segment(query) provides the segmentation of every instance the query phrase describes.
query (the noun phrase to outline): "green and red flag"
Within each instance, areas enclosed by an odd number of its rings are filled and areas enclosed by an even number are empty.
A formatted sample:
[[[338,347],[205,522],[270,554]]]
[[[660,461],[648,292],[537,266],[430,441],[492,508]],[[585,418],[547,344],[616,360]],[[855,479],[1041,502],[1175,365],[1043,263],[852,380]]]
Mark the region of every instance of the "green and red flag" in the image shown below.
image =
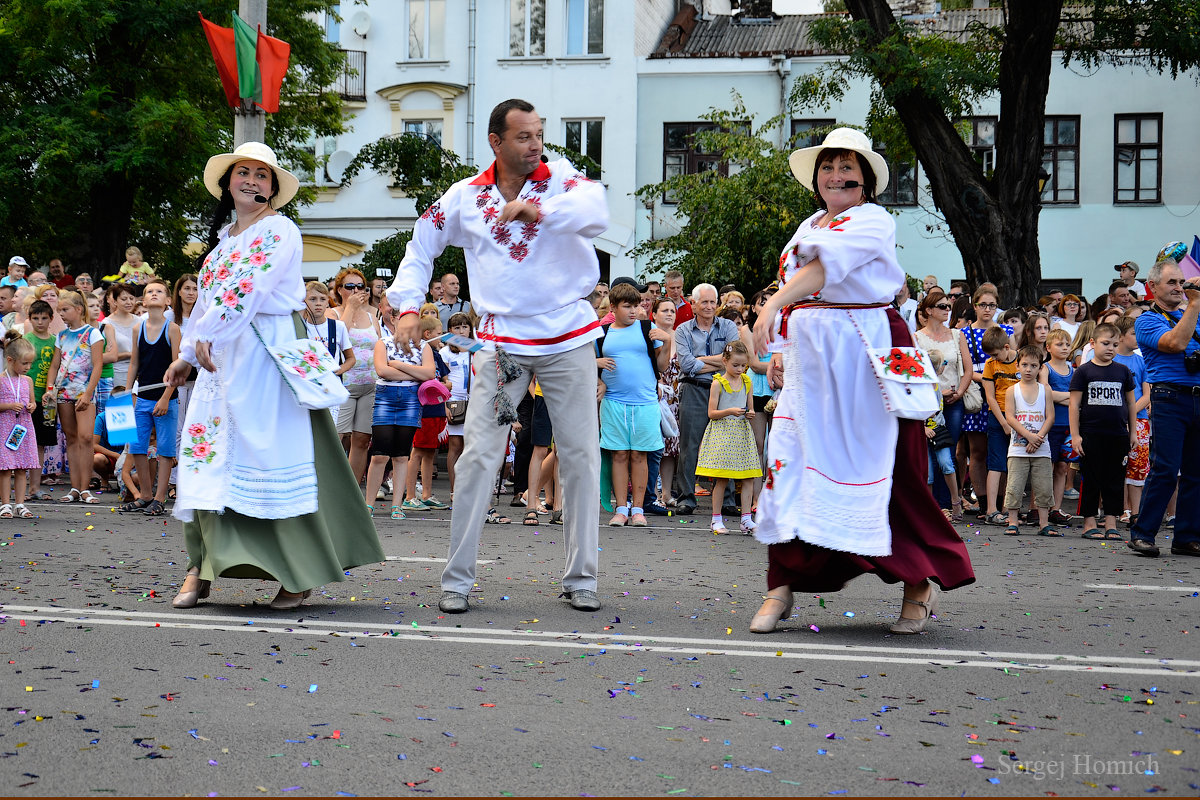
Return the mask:
[[[251,27],[234,12],[232,16],[233,28],[223,28],[199,16],[217,67],[228,102],[232,107],[241,107],[243,99],[249,100],[267,112],[278,112],[281,83],[287,69],[291,45]]]

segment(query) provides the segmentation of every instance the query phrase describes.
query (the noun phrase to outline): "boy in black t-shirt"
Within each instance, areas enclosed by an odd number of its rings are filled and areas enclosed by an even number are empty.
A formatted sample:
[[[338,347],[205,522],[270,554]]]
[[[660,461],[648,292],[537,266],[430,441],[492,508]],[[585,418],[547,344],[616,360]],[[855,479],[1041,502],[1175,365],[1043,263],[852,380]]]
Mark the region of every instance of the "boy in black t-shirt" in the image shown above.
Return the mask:
[[[1116,512],[1123,507],[1123,488],[1126,456],[1137,447],[1133,374],[1127,367],[1113,361],[1121,336],[1115,325],[1105,323],[1095,327],[1091,342],[1094,348],[1092,360],[1078,367],[1071,379],[1069,409],[1072,446],[1081,457],[1082,489],[1079,512],[1084,517],[1083,538],[1121,540],[1120,533],[1116,529]],[[1100,498],[1105,510],[1105,531],[1096,528],[1096,516]]]

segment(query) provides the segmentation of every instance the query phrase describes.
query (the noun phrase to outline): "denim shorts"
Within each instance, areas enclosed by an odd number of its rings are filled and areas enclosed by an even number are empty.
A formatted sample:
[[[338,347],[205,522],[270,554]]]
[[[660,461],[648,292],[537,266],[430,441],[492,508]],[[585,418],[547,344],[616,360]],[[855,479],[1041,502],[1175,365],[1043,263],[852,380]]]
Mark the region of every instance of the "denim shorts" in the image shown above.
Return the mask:
[[[376,388],[372,421],[372,426],[392,425],[419,428],[421,424],[421,407],[418,396],[418,388],[416,384],[406,385],[393,385],[377,384]]]
[[[956,471],[952,446],[935,449],[931,447],[929,449],[929,473],[928,482],[933,484],[934,474],[950,475],[955,474]]]
[[[987,424],[987,470],[993,472],[1007,473],[1008,469],[1007,461],[1010,438],[994,415],[989,410]]]
[[[169,402],[167,413],[161,416],[154,416],[152,412],[158,400],[135,398],[134,413],[138,435],[137,441],[129,444],[129,452],[134,455],[146,455],[149,450],[152,429],[156,437],[156,445],[158,457],[176,458],[176,433],[178,425],[178,399],[174,396]]]

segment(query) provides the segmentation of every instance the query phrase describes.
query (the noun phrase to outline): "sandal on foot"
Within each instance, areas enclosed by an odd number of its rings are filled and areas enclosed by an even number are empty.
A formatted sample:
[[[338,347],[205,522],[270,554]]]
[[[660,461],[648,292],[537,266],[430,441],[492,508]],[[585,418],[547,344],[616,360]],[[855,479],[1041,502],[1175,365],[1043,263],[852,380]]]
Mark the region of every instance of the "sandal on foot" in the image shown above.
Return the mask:
[[[1014,524],[1011,524],[1006,527],[1004,531],[1004,535],[1016,536],[1020,534],[1020,530],[1018,525]]]
[[[139,499],[125,504],[120,507],[120,512],[144,512],[147,506],[149,506],[151,501]]]
[[[43,489],[32,493],[29,497],[29,500],[36,501],[52,501],[53,497],[51,494]]]
[[[0,518],[7,519],[13,518],[13,505],[6,503],[0,506]]]
[[[1007,514],[997,511],[986,515],[984,519],[987,524],[998,525],[1006,525],[1008,522]]]
[[[1114,529],[1109,529],[1105,531],[1104,539],[1108,540],[1112,540],[1123,541],[1122,537],[1118,530]]]
[[[951,517],[951,523],[958,523],[963,521],[964,511],[964,505],[961,500],[952,504]]]
[[[485,523],[490,524],[510,524],[512,520],[508,517],[497,513],[496,508],[490,508],[486,517],[485,518]]]
[[[391,506],[390,518],[393,520],[404,520],[406,517],[401,506],[397,505]]]
[[[562,510],[555,510],[550,514],[549,524],[562,525],[563,523],[562,514]]]
[[[1093,528],[1083,532],[1081,535],[1082,538],[1094,540],[1103,540],[1105,536],[1104,532],[1097,528]]]
[[[156,499],[150,501],[143,510],[143,513],[148,516],[162,516],[166,514],[166,510],[164,504]]]
[[[95,497],[90,490],[83,490],[79,496],[79,501],[88,504],[99,504],[99,499]]]
[[[13,508],[13,512],[17,518],[34,518],[34,514],[23,504],[18,503]]]
[[[58,502],[69,503],[79,502],[81,494],[77,489],[72,488],[67,494],[60,497]]]
[[[1056,537],[1062,537],[1063,535],[1057,528],[1051,525],[1046,525],[1039,530],[1037,536]]]
[[[539,524],[538,513],[533,511],[525,513],[522,524],[525,526],[535,526]]]

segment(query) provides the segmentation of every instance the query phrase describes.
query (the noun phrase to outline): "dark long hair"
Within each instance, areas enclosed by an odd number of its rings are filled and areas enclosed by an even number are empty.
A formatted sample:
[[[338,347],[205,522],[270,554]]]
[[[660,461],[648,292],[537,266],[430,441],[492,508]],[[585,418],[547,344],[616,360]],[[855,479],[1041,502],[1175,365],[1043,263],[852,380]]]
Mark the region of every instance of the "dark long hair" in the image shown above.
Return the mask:
[[[171,301],[175,324],[182,326],[184,321],[183,308],[183,300],[181,296],[181,288],[189,281],[196,283],[198,289],[198,278],[196,274],[192,273],[186,273],[176,280],[173,288]]]
[[[875,172],[865,156],[856,151],[837,148],[826,148],[819,153],[814,166],[812,181],[817,204],[822,209],[827,209],[826,203],[817,189],[819,172],[821,166],[825,163],[831,161],[840,156],[845,157],[854,156],[863,174],[863,180],[862,185],[864,201],[874,203],[877,183]]]
[[[221,191],[221,195],[215,208],[210,223],[205,249],[196,259],[195,266],[197,270],[202,268],[207,257],[218,244],[220,229],[228,221],[234,209],[234,204],[229,188],[232,171],[238,162],[233,162],[218,180],[218,186]],[[279,184],[274,169],[269,169],[271,176],[272,189],[270,197],[275,197],[279,191]]]

